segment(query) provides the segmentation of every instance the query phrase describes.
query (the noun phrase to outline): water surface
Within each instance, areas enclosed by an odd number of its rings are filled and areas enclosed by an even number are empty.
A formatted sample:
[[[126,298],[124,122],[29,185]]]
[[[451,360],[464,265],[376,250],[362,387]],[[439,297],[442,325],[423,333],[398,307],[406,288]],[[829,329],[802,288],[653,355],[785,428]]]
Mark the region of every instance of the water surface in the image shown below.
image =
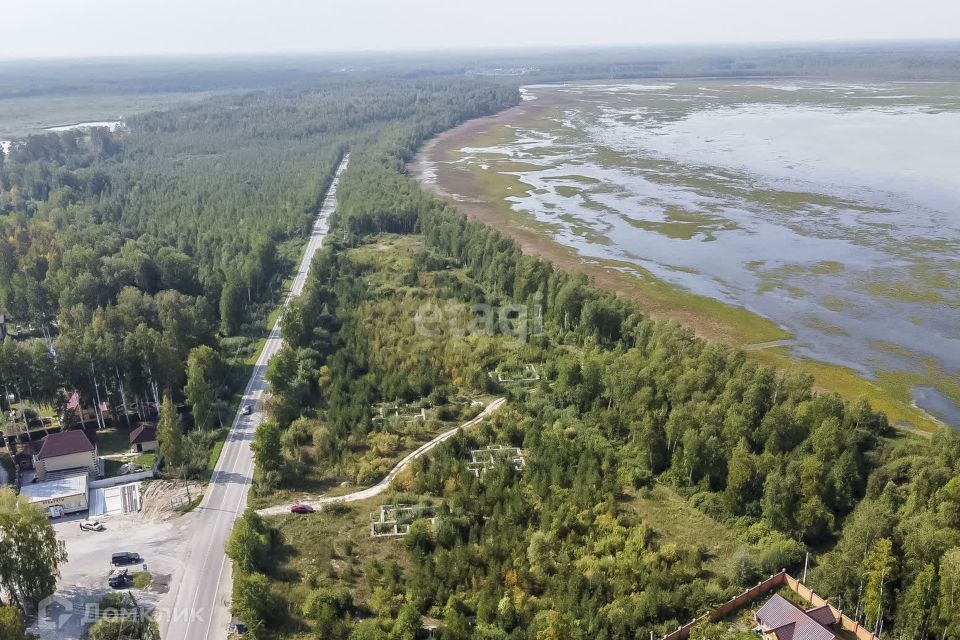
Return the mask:
[[[122,123],[122,120],[113,120],[109,121],[96,121],[82,122],[48,127],[44,130],[54,132],[61,132],[79,129],[100,128],[107,128],[112,131],[116,130]]]
[[[960,390],[960,121],[960,85],[945,83],[838,84],[801,82],[699,81],[525,87],[524,100],[549,102],[551,106],[477,144],[461,148],[453,162],[476,171],[500,173],[510,185],[500,194],[514,211],[533,218],[556,239],[587,258],[632,265],[687,290],[749,309],[774,321],[791,333],[794,354],[849,367],[866,377],[895,376],[914,381],[913,402],[941,418],[960,425],[960,408],[946,396]]]

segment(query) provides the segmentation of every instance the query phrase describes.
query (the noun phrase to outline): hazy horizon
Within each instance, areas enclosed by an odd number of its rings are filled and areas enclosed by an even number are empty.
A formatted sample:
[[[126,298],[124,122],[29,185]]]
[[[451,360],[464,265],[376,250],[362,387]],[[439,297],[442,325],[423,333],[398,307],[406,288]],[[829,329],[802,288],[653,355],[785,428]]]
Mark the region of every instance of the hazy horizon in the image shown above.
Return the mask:
[[[828,0],[786,4],[751,0],[731,0],[722,4],[707,0],[679,0],[668,6],[647,6],[615,0],[595,0],[585,13],[581,4],[565,0],[490,1],[482,3],[453,3],[440,0],[416,0],[402,4],[379,0],[362,0],[346,5],[312,5],[302,1],[270,6],[260,0],[208,0],[201,5],[187,0],[148,0],[134,5],[118,0],[54,0],[40,4],[26,0],[13,0],[7,10],[10,26],[0,39],[0,58],[7,60],[76,58],[341,54],[398,52],[473,51],[496,49],[724,45],[793,45],[846,42],[939,41],[960,39],[960,4],[945,0],[920,0],[907,7],[893,0],[850,0],[841,4]]]
[[[497,45],[454,48],[359,49],[266,51],[155,52],[116,54],[7,56],[0,54],[0,63],[30,62],[43,63],[71,62],[108,63],[138,60],[164,62],[173,60],[226,61],[250,59],[281,60],[288,58],[351,59],[367,57],[380,60],[384,55],[399,54],[402,61],[411,61],[421,57],[428,59],[444,53],[464,57],[473,55],[518,56],[529,56],[547,55],[579,51],[600,52],[663,51],[674,50],[685,53],[701,49],[711,52],[727,49],[741,50],[810,49],[821,47],[881,47],[888,45],[925,47],[940,44],[951,46],[960,45],[960,36],[949,38],[913,39],[893,38],[872,39],[804,40],[775,42],[753,41],[732,42],[728,41],[685,43],[654,43],[648,44],[626,43],[595,43],[515,46]]]

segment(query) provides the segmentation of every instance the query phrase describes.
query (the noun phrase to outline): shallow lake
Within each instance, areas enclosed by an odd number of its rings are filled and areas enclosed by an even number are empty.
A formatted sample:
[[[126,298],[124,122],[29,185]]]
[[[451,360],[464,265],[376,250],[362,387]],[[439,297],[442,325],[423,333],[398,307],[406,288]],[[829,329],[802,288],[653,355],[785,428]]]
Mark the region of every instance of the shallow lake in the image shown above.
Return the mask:
[[[120,120],[114,120],[110,121],[96,121],[82,122],[48,127],[44,130],[54,132],[62,132],[77,129],[100,128],[107,128],[112,131],[116,130],[123,122]]]
[[[501,194],[515,212],[535,218],[546,232],[591,259],[629,264],[684,289],[743,307],[771,319],[794,335],[790,342],[795,354],[850,367],[865,377],[898,376],[912,381],[914,403],[960,427],[960,407],[940,391],[956,395],[960,380],[960,85],[947,83],[838,84],[833,82],[694,81],[525,87],[522,95],[528,104],[541,100],[551,106],[459,151],[453,163],[509,178]]]

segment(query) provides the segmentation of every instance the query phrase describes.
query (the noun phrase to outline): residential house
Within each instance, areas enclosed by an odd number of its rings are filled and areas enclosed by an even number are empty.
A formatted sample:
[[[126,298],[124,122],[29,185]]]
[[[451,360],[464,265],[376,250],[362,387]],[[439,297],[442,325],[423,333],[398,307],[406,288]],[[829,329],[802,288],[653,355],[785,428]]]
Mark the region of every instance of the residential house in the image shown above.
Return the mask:
[[[836,640],[836,634],[831,628],[838,620],[828,605],[807,610],[800,608],[776,593],[756,613],[759,630],[767,640]]]
[[[88,474],[98,475],[99,471],[99,460],[97,448],[82,430],[70,430],[46,435],[38,452],[33,458],[33,463],[38,479],[43,481],[47,475],[56,472],[78,470],[84,470]]]
[[[158,445],[155,426],[151,426],[141,425],[132,432],[129,437],[132,451],[140,453],[154,451],[158,450]]]

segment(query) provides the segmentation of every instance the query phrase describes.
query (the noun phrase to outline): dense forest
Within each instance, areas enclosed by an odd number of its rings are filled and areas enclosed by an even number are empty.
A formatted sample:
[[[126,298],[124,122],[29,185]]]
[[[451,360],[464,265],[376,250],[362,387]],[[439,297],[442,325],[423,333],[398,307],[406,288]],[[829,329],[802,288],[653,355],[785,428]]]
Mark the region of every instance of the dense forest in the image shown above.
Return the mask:
[[[864,402],[851,404],[813,389],[811,378],[754,366],[741,352],[702,342],[676,324],[651,321],[583,278],[522,254],[513,242],[424,194],[401,172],[414,147],[385,140],[354,149],[341,185],[335,232],[313,265],[307,294],[282,326],[288,344],[274,361],[272,420],[257,433],[257,485],[297,485],[304,451],[313,465],[337,465],[351,444],[382,428],[370,420],[372,404],[384,400],[443,399],[455,388],[509,396],[509,408],[483,428],[446,443],[395,484],[395,501],[428,502],[437,514],[434,528],[415,523],[403,543],[381,542],[383,558],[342,568],[351,552],[334,549],[311,563],[316,572],[304,577],[279,560],[287,536],[309,525],[266,521],[249,512],[230,552],[239,565],[234,606],[264,638],[312,630],[325,638],[410,638],[423,619],[439,620],[441,638],[631,638],[671,628],[781,567],[798,569],[807,550],[815,553],[811,584],[869,627],[913,638],[960,638],[960,520],[960,435],[945,427],[928,440],[898,432]],[[682,545],[653,535],[651,526],[629,508],[632,497],[663,484],[732,531],[742,546],[719,570],[702,545]],[[498,331],[467,335],[419,332],[413,318],[419,307],[453,300],[465,304],[524,305],[544,326],[520,346]],[[522,447],[529,461],[521,473],[505,463],[477,477],[464,466],[471,449],[492,444]],[[536,363],[541,379],[531,386],[500,385],[489,373]],[[396,560],[388,547],[402,543],[405,556]],[[410,238],[410,245],[390,241],[391,233]]]
[[[332,81],[317,88],[261,92],[214,98],[201,103],[131,118],[116,133],[103,128],[34,135],[13,144],[6,156],[0,155],[0,308],[14,337],[0,347],[0,386],[5,404],[8,396],[37,405],[53,405],[62,415],[68,393],[78,390],[83,406],[158,405],[166,393],[195,405],[187,388],[222,405],[256,345],[265,320],[298,253],[320,199],[343,152],[353,142],[402,136],[404,145],[470,117],[494,111],[517,100],[516,90],[478,81]],[[192,352],[211,346],[229,366],[187,367]],[[200,417],[201,427],[216,421],[204,401]],[[15,426],[25,428],[36,413],[30,408]]]

